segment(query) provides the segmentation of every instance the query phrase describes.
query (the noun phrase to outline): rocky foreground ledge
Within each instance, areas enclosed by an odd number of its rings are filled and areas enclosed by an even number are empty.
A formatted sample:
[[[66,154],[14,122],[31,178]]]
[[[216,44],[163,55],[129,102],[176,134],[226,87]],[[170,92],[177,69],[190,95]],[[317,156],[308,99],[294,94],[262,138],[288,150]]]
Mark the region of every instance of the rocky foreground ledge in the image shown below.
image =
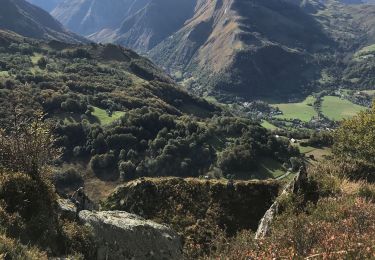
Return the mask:
[[[84,223],[92,227],[98,244],[97,253],[97,259],[182,259],[182,247],[180,237],[170,228],[142,218],[136,215],[121,211],[92,211],[84,210],[79,213],[79,219]]]
[[[98,245],[97,252],[97,259],[171,259],[182,259],[182,246],[180,238],[177,233],[168,227],[142,218],[136,215],[121,211],[90,211],[84,210],[79,212],[79,218],[83,223],[92,227]]]

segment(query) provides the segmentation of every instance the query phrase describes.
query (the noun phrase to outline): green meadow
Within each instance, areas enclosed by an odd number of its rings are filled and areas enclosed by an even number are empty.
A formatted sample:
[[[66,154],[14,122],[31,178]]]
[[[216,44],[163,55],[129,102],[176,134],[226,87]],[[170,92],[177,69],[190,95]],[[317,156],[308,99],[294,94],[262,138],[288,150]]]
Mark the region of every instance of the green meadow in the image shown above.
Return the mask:
[[[103,125],[107,125],[117,120],[125,114],[124,112],[118,111],[114,111],[110,117],[106,111],[106,110],[98,108],[99,107],[94,107],[94,111],[92,112],[92,116],[96,117],[99,122]]]
[[[348,100],[340,98],[341,97],[331,96],[325,96],[322,101],[321,109],[323,114],[331,120],[340,121],[340,120],[349,118],[354,116],[361,111],[367,110],[365,109],[367,108],[353,103]]]
[[[276,130],[277,128],[276,126],[265,120],[263,120],[261,124],[261,126],[262,126],[267,129],[270,130]]]
[[[285,119],[298,119],[305,122],[309,122],[313,117],[318,115],[316,111],[314,109],[313,105],[316,100],[316,98],[312,96],[308,96],[305,100],[299,103],[287,103],[275,104],[271,105],[274,107],[278,107],[283,114],[281,115],[276,116],[276,118]]]

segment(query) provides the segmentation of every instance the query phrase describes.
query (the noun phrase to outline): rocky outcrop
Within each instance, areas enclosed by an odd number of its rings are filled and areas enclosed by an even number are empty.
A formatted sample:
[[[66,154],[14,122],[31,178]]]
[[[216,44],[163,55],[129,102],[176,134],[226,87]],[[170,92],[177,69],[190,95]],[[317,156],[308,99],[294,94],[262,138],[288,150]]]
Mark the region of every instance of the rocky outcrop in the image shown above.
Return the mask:
[[[58,213],[64,218],[68,219],[75,220],[77,216],[77,208],[75,204],[69,200],[60,198],[60,199],[57,200],[58,206]]]
[[[97,253],[97,259],[177,259],[182,259],[182,246],[179,235],[168,227],[142,218],[136,215],[121,211],[104,211],[100,212],[83,210],[79,214],[79,219],[84,223],[92,228],[98,244]]]
[[[98,208],[93,201],[92,202],[86,194],[83,188],[83,186],[76,191],[73,194],[70,199],[75,205],[77,207],[78,211],[85,210],[98,210]]]
[[[221,180],[202,180],[191,178],[184,179],[180,178],[160,178],[158,179],[140,179],[135,181],[129,182],[125,185],[120,187],[103,203],[103,207],[108,210],[121,210],[133,213],[148,219],[170,223],[177,232],[184,233],[189,233],[202,223],[211,224],[219,227],[226,231],[228,234],[233,235],[242,230],[249,229],[255,230],[258,226],[259,221],[263,216],[267,209],[271,206],[278,194],[280,188],[278,182],[274,181],[238,181],[234,182]]]
[[[260,220],[258,228],[255,235],[255,239],[261,239],[265,237],[269,234],[271,227],[272,222],[277,215],[278,215],[280,206],[280,202],[276,199],[275,201],[271,206],[266,212],[261,220]],[[284,189],[281,194],[281,196],[285,196],[287,194],[296,194],[301,190],[307,179],[307,173],[305,168],[301,166],[301,168],[295,177]]]

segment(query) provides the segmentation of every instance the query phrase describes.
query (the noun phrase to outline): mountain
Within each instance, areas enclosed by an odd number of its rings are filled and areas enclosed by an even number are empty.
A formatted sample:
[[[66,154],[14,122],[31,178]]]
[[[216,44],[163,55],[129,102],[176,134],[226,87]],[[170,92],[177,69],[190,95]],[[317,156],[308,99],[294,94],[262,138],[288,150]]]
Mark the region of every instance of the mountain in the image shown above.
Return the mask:
[[[341,0],[341,3],[348,4],[375,4],[375,1],[373,0]]]
[[[104,6],[94,0],[74,2],[66,0],[51,13],[69,28],[98,42],[115,42],[134,49],[148,56],[191,90],[201,95],[213,95],[224,98],[231,97],[251,98],[264,96],[289,98],[310,93],[314,89],[331,87],[342,84],[349,87],[355,87],[341,71],[356,70],[353,66],[354,57],[347,59],[361,49],[374,43],[373,30],[375,23],[372,14],[375,7],[361,3],[350,5],[331,0],[272,0],[268,1],[220,0],[207,1],[199,0],[184,0],[179,2],[168,0],[111,0]],[[370,87],[370,81],[359,87]]]
[[[219,1],[203,2],[197,4],[195,15],[177,32],[150,51],[150,55],[157,63],[166,67],[174,74],[183,74],[183,78],[200,83],[193,89],[201,91],[234,93],[242,97],[252,97],[266,94],[273,95],[288,95],[294,92],[301,92],[304,85],[313,80],[317,73],[312,54],[330,46],[332,43],[314,19],[300,7],[284,1],[244,1],[240,0],[228,1]],[[210,86],[214,89],[208,89],[200,86]]]
[[[35,5],[40,7],[48,12],[52,11],[62,0],[27,0],[31,3]]]
[[[0,29],[13,31],[21,35],[38,39],[50,39],[72,42],[83,42],[87,40],[66,30],[61,24],[45,11],[23,0],[2,0],[0,12]]]
[[[97,33],[105,29],[111,31],[117,29],[126,18],[135,13],[147,5],[151,0],[110,0],[106,1],[98,0],[65,0],[57,6],[51,13],[52,15],[69,29],[79,34],[87,36],[94,33]]]
[[[174,0],[165,0],[161,1],[155,0],[151,0],[144,8],[123,20],[121,26],[110,35],[111,42],[112,41],[125,46],[129,46],[141,52],[145,52],[149,50],[178,30],[183,26],[185,21],[191,17],[194,13],[195,4],[194,1],[188,0],[172,1]],[[102,41],[103,37],[99,33],[91,36],[90,38],[94,40]]]

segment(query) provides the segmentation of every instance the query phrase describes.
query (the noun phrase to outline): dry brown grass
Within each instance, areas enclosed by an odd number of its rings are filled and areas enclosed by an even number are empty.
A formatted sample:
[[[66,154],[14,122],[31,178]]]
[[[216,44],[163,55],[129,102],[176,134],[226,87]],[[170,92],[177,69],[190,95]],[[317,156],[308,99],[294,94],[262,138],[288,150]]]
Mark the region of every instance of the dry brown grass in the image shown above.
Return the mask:
[[[47,260],[48,258],[46,253],[41,251],[36,248],[32,247],[27,247],[21,244],[15,240],[7,237],[4,235],[0,235],[0,259],[8,259],[29,260]]]
[[[369,183],[363,180],[356,181],[342,176],[339,167],[343,165],[325,161],[324,165],[317,165],[310,168],[310,180],[316,182],[317,191],[321,192],[320,197],[316,204],[308,203],[302,209],[298,200],[292,198],[288,201],[289,205],[282,214],[277,217],[273,224],[271,233],[265,240],[255,240],[253,234],[247,231],[241,232],[233,239],[218,243],[213,245],[214,250],[205,259],[329,259],[375,259],[375,184]],[[342,167],[346,171],[357,168],[348,166]]]

